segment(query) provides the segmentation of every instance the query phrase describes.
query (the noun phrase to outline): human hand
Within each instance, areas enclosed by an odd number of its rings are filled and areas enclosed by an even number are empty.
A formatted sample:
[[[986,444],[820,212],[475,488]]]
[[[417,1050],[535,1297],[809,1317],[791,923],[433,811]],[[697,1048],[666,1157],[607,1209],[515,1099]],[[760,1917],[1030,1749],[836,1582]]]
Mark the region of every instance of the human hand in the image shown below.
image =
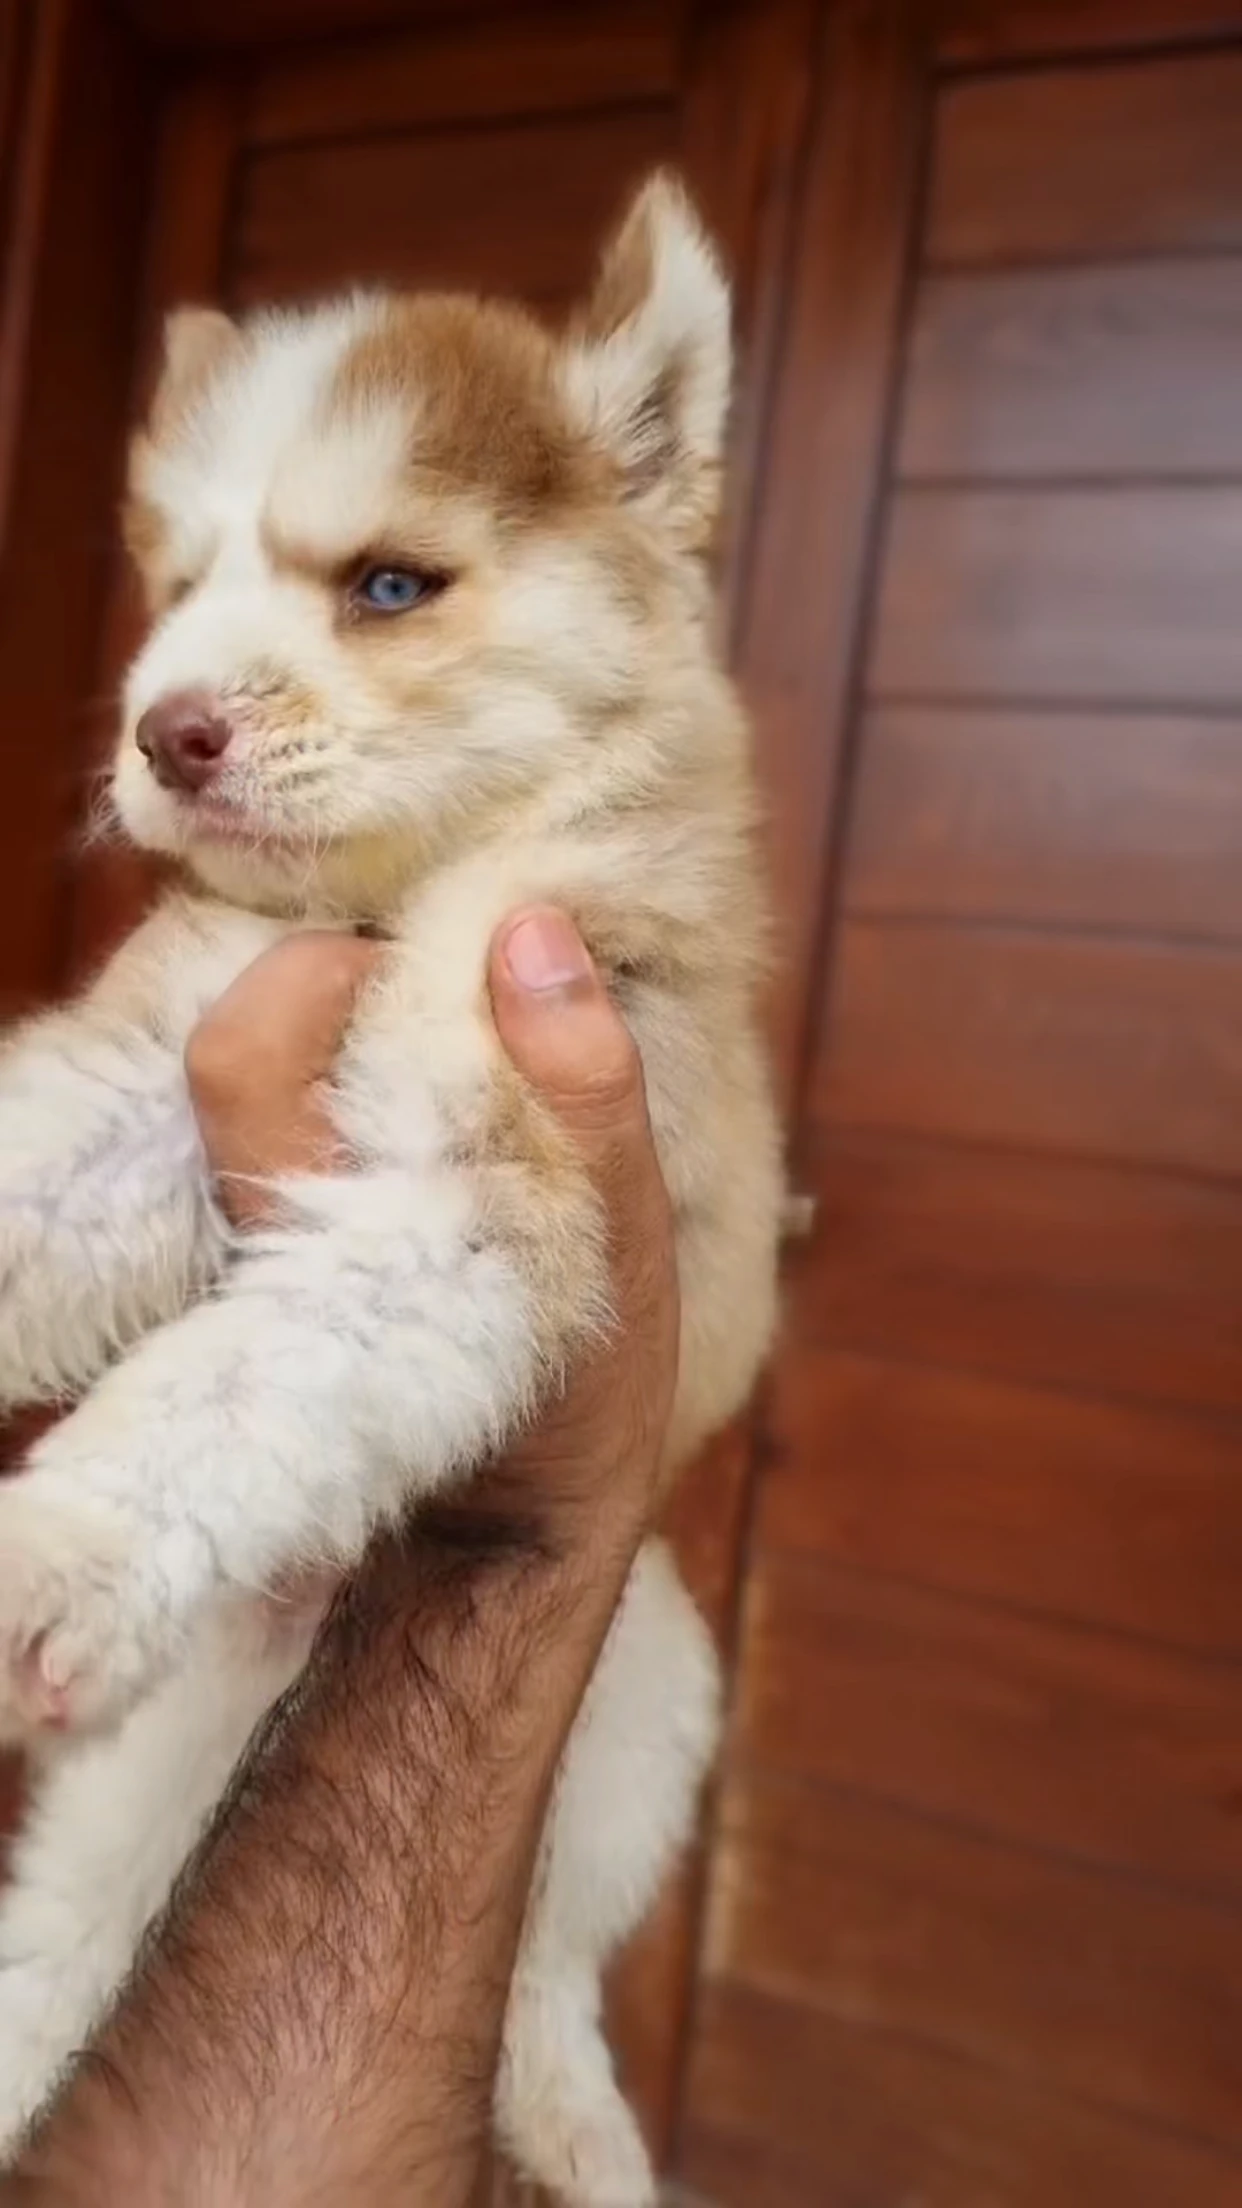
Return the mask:
[[[638,1052],[570,921],[551,909],[533,908],[512,914],[493,939],[488,977],[497,1032],[512,1062],[571,1136],[604,1203],[612,1248],[615,1327],[573,1371],[564,1397],[469,1492],[468,1517],[551,1514],[558,1521],[594,1517],[604,1503],[618,1510],[618,1531],[639,1530],[655,1504],[660,1459],[677,1370],[678,1304],[671,1218],[651,1139]],[[326,1085],[359,991],[384,955],[383,945],[337,934],[305,933],[280,942],[245,971],[198,1025],[186,1055],[191,1093],[224,1208],[240,1228],[262,1222],[269,1205],[268,1183],[284,1174],[329,1169],[339,1158]]]

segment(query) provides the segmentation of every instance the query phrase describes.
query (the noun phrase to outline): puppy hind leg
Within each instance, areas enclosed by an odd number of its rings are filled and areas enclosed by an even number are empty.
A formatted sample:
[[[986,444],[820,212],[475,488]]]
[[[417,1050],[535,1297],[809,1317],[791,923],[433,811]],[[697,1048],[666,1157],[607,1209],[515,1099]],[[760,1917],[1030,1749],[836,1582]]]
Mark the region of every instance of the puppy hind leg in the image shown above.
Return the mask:
[[[674,1860],[692,1832],[699,1790],[717,1737],[719,1690],[716,1651],[662,1544],[649,1542],[641,1553],[566,1750],[543,1844],[539,1873],[509,2003],[497,2097],[497,2125],[502,2142],[520,2170],[570,2208],[648,2208],[657,2198],[654,2177],[636,2120],[621,2094],[601,2026],[601,1973],[606,1960],[645,1916]]]

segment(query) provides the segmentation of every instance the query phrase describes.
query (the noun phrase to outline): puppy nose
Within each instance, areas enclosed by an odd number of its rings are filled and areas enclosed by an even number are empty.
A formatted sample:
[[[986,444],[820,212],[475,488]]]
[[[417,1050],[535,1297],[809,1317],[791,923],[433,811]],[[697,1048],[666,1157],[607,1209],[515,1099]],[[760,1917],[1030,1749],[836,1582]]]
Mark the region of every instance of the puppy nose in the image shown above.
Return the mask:
[[[203,788],[216,772],[232,737],[232,728],[218,702],[207,692],[186,691],[170,694],[143,712],[136,726],[135,739],[162,788],[192,793]]]

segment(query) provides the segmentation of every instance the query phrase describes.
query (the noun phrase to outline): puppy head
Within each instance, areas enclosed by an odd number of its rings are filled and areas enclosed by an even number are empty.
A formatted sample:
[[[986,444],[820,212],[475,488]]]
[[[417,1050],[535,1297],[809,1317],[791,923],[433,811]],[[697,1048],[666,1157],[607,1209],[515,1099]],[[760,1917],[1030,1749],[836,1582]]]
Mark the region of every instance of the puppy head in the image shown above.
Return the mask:
[[[266,314],[242,324],[198,310],[173,316],[151,419],[133,447],[126,532],[153,612],[152,633],[129,674],[113,795],[123,823],[139,843],[181,856],[229,895],[367,903],[367,883],[394,880],[521,794],[574,767],[649,683],[655,648],[704,651],[700,567],[716,515],[729,375],[728,296],[716,260],[680,187],[662,176],[647,184],[605,258],[594,296],[566,334],[555,338],[519,309],[448,297],[358,297],[301,314]]]

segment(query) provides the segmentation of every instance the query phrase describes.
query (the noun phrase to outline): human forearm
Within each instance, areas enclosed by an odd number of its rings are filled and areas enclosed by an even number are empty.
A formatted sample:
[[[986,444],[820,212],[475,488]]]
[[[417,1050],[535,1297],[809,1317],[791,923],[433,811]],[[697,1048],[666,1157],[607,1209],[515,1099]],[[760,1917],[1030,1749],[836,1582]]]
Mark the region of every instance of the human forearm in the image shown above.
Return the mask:
[[[130,1991],[3,2198],[106,2204],[262,2203],[262,2208],[421,2200],[446,2208],[469,2201],[487,2128],[504,2008],[538,1837],[557,1758],[620,1590],[625,1538],[554,1555],[527,1537],[513,1543],[473,1525],[459,1537],[385,1544],[326,1627],[303,1685],[275,1720]]]

